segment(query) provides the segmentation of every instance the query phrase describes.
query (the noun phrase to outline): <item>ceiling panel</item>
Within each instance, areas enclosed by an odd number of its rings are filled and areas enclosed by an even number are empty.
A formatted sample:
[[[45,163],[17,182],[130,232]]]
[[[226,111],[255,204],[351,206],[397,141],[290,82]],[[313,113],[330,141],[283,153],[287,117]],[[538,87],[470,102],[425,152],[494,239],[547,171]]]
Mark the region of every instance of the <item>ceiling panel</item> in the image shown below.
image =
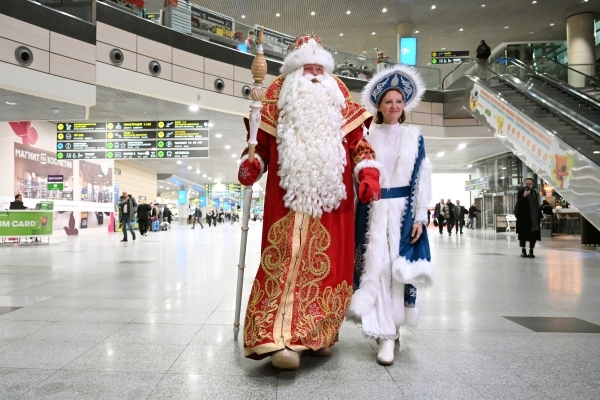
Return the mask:
[[[85,119],[86,113],[86,107],[79,105],[57,101],[35,96],[12,91],[0,88],[0,121],[48,120],[66,120]]]

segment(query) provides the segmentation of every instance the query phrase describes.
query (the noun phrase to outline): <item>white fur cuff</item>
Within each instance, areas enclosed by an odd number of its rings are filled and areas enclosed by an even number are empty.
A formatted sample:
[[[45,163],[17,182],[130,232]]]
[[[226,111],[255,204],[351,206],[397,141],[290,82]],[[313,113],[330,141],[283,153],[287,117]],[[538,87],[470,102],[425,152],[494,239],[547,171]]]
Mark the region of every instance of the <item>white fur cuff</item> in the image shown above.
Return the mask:
[[[308,64],[314,64],[321,65],[327,73],[332,74],[334,67],[334,61],[329,51],[322,48],[307,47],[305,48],[301,48],[292,52],[285,57],[283,65],[281,68],[281,73],[285,76],[298,69],[298,68]]]
[[[265,167],[264,162],[260,156],[259,154],[255,153],[254,157],[259,163],[261,167],[261,171],[259,175],[256,180],[258,182],[262,177],[265,171]],[[242,163],[249,158],[248,153],[241,158],[241,163]]]
[[[383,185],[384,179],[385,169],[382,164],[374,160],[366,159],[360,162],[355,166],[354,171],[354,176],[357,182],[359,179],[359,172],[366,168],[374,168],[378,170],[380,174],[379,181],[380,185]]]
[[[405,257],[400,257],[394,261],[392,265],[392,276],[399,282],[406,284],[412,284],[420,288],[429,287],[433,285],[434,272],[433,265],[429,261],[422,259],[412,262],[408,261]]]

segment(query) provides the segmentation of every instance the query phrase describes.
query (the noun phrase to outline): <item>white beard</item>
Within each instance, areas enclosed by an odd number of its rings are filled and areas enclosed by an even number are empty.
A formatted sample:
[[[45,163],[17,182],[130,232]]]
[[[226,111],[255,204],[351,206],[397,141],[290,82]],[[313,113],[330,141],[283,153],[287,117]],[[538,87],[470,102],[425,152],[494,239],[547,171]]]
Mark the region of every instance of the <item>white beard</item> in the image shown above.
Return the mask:
[[[279,166],[280,185],[286,192],[284,199],[285,206],[294,211],[309,214],[313,217],[320,217],[323,212],[330,212],[338,208],[342,200],[346,199],[346,188],[343,182],[343,174],[346,164],[346,152],[343,145],[344,133],[342,129],[343,121],[342,110],[345,106],[345,99],[334,78],[327,74],[317,77],[321,82],[311,82],[312,77],[303,76],[303,67],[285,77],[279,96],[278,107],[280,111],[277,129],[277,139],[279,158],[278,162]]]

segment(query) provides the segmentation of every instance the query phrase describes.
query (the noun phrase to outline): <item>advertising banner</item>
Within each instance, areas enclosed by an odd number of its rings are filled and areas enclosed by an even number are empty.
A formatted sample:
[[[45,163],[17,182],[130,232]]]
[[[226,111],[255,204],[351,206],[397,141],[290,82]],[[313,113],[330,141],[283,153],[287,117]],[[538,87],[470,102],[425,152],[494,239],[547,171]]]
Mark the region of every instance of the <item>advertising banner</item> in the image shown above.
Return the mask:
[[[52,235],[53,231],[53,213],[50,211],[23,211],[11,210],[9,211],[0,211],[0,236],[14,237],[21,236],[30,237]]]
[[[478,84],[475,84],[470,94],[469,107],[472,112],[481,114],[495,131],[496,135],[501,139],[505,139],[526,158],[526,162],[534,169],[539,169],[551,178],[555,187],[562,189],[569,188],[575,161],[573,155],[552,135],[544,128],[533,121],[525,120],[517,109],[501,101],[494,95]]]

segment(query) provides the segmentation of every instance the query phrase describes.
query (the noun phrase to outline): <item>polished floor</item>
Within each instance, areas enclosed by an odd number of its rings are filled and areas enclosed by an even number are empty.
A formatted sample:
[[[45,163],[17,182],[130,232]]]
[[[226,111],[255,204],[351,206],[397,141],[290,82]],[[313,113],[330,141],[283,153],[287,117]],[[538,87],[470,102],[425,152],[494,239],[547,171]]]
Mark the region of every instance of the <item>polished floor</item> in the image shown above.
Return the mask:
[[[600,399],[600,334],[570,332],[568,326],[584,327],[583,332],[593,331],[600,323],[600,254],[582,247],[571,237],[543,240],[535,259],[521,259],[514,235],[470,230],[463,235],[449,237],[429,230],[437,279],[432,289],[418,293],[422,318],[418,329],[402,329],[395,364],[387,368],[375,364],[376,344],[363,338],[358,328],[346,322],[330,359],[303,358],[300,371],[277,372],[267,360],[258,362],[244,359],[240,342],[234,342],[232,331],[240,226],[227,224],[203,229],[176,226],[169,232],[154,233],[123,244],[117,234],[71,237],[47,244],[0,245],[0,399],[451,399]],[[258,264],[261,222],[251,222],[245,289],[246,297]],[[526,327],[528,323],[565,327],[562,332],[535,331]],[[513,317],[553,317],[543,320]]]

